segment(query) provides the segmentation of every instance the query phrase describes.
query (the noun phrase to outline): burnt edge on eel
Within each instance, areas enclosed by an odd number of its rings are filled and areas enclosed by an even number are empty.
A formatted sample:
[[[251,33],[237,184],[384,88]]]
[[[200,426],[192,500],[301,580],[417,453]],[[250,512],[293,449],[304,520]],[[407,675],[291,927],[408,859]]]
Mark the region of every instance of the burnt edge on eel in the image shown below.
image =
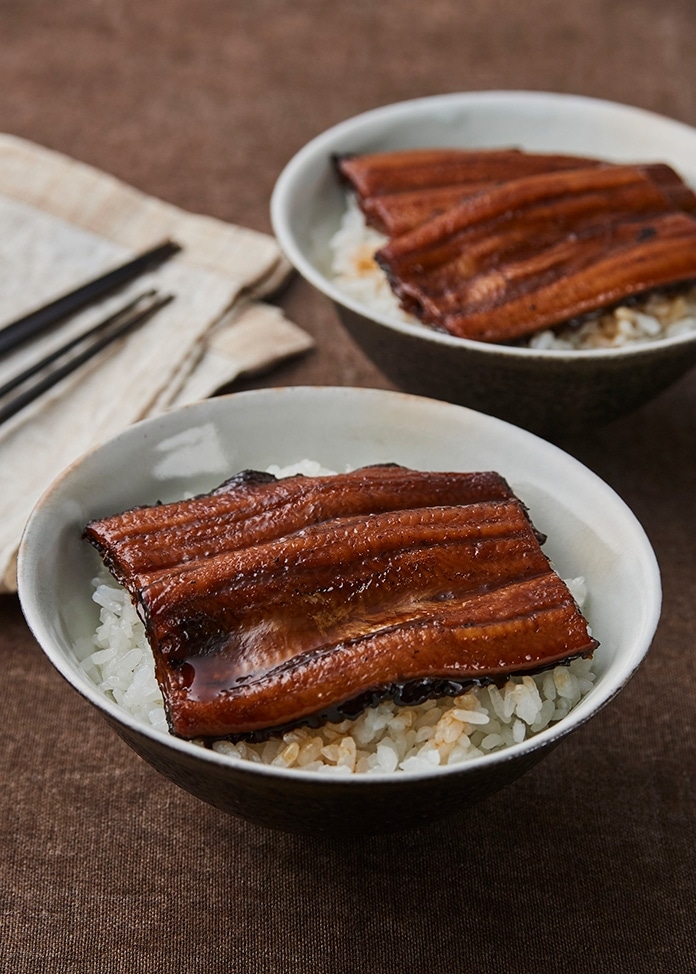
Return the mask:
[[[90,522],[82,533],[129,592],[145,625],[171,732],[185,738],[259,739],[292,726],[352,718],[387,696],[399,703],[416,703],[433,696],[457,695],[473,685],[504,682],[510,675],[535,672],[593,653],[597,645],[567,587],[551,567],[524,505],[498,473],[421,472],[386,463],[338,475],[279,479],[246,470],[210,493],[184,501],[139,508]]]

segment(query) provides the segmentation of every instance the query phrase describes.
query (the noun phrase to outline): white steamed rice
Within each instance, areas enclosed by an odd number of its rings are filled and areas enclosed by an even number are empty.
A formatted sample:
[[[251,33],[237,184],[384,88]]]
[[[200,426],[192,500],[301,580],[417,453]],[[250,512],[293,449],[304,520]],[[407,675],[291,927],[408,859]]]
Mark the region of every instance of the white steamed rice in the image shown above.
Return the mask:
[[[652,295],[639,303],[620,306],[577,325],[566,325],[554,330],[547,329],[537,333],[524,342],[530,348],[559,350],[617,348],[633,343],[646,342],[696,331],[696,285],[678,296]],[[373,258],[374,253],[388,241],[387,237],[366,225],[364,217],[354,197],[349,196],[341,225],[330,241],[334,283],[347,294],[367,306],[405,321],[427,327],[403,310],[389,285],[386,275]]]
[[[400,706],[385,700],[353,721],[327,723],[318,728],[297,728],[275,736],[262,743],[218,741],[211,745],[215,751],[253,762],[331,774],[406,772],[454,765],[520,742],[562,719],[591,690],[595,678],[592,660],[579,659],[536,675],[511,678],[500,690],[494,686],[472,689],[460,696],[427,701],[415,706]],[[141,622],[127,593],[105,570],[94,581],[93,599],[100,607],[100,622],[91,645],[84,649],[82,666],[91,680],[136,719],[167,735],[168,729],[161,693],[155,678],[153,657]],[[269,467],[269,471],[280,477],[298,473],[313,475],[331,472],[310,461],[304,461],[287,468]],[[583,577],[566,581],[580,607],[586,602],[586,586]]]

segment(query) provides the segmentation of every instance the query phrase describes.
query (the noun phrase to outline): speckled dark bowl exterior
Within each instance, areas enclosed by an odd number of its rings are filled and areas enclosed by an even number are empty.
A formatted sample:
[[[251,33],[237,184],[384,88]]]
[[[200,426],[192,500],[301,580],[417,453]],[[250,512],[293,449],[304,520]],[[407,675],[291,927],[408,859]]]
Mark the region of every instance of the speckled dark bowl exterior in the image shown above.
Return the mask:
[[[345,328],[373,362],[396,384],[410,392],[467,406],[519,425],[551,439],[565,433],[578,432],[610,422],[644,404],[687,372],[696,364],[696,340],[678,345],[655,343],[609,355],[588,355],[573,353],[553,357],[538,355],[531,350],[524,356],[497,355],[487,347],[470,343],[459,348],[426,340],[414,333],[385,328],[383,324],[336,303],[336,310]]]
[[[619,162],[661,160],[672,164],[691,185],[696,185],[696,130],[675,121],[622,105],[576,96],[523,92],[474,92],[424,98],[380,108],[340,123],[305,146],[288,164],[276,184],[271,205],[273,224],[279,243],[300,274],[331,299],[345,328],[376,365],[405,391],[462,404],[510,421],[551,438],[606,423],[646,403],[696,364],[696,333],[614,349],[581,352],[516,348],[461,339],[401,319],[386,312],[372,310],[338,288],[332,280],[330,239],[339,227],[346,195],[334,172],[332,159],[335,155],[428,146],[517,146],[531,151],[576,153]]]
[[[466,774],[443,774],[439,777],[417,778],[396,775],[388,787],[367,778],[329,779],[315,774],[298,778],[290,789],[285,779],[258,775],[252,766],[239,763],[234,767],[184,752],[176,752],[113,719],[107,718],[114,729],[141,757],[163,776],[190,793],[222,811],[272,829],[300,834],[350,836],[393,833],[423,826],[479,803],[511,783],[534,766],[556,746],[558,741],[487,768],[473,768]]]

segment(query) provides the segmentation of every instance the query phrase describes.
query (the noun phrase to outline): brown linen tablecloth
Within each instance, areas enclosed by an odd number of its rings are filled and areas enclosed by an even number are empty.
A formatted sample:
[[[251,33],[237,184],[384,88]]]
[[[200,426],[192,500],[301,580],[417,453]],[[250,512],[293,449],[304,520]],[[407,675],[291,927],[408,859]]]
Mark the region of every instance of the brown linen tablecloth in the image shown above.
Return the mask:
[[[0,970],[4,972],[224,972],[290,974],[354,972],[686,972],[696,970],[694,847],[696,556],[696,379],[692,373],[649,407],[607,428],[562,444],[608,481],[637,513],[655,546],[664,580],[664,615],[648,659],[620,697],[522,780],[476,808],[418,832],[344,842],[279,835],[222,815],[160,778],[132,753],[54,671],[27,630],[15,596],[0,597],[3,729],[0,799]],[[696,16],[692,0],[515,0],[336,2],[313,0],[149,0],[62,1],[8,0],[0,5],[0,128],[83,160],[177,206],[268,232],[268,202],[274,178],[301,144],[329,125],[364,109],[418,95],[483,88],[528,88],[580,93],[636,104],[696,124]],[[296,280],[280,300],[288,315],[317,338],[316,352],[279,368],[263,382],[389,386],[343,334],[327,301]]]

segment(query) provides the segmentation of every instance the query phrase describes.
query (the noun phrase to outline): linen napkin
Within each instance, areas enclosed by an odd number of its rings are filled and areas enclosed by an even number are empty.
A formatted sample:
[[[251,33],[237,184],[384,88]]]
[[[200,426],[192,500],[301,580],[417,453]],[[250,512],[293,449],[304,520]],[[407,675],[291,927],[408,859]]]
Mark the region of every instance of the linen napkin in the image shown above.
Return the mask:
[[[146,323],[55,387],[51,392],[0,427],[0,592],[16,591],[16,555],[23,527],[36,501],[54,478],[78,456],[132,423],[176,405],[209,396],[241,374],[262,370],[289,356],[302,353],[312,346],[312,339],[274,307],[259,301],[283,283],[290,269],[272,236],[191,213],[149,196],[96,169],[16,137],[0,134],[0,326],[170,237],[184,248],[176,257],[42,337],[0,359],[0,383],[38,357],[101,319],[150,286],[176,298]]]

